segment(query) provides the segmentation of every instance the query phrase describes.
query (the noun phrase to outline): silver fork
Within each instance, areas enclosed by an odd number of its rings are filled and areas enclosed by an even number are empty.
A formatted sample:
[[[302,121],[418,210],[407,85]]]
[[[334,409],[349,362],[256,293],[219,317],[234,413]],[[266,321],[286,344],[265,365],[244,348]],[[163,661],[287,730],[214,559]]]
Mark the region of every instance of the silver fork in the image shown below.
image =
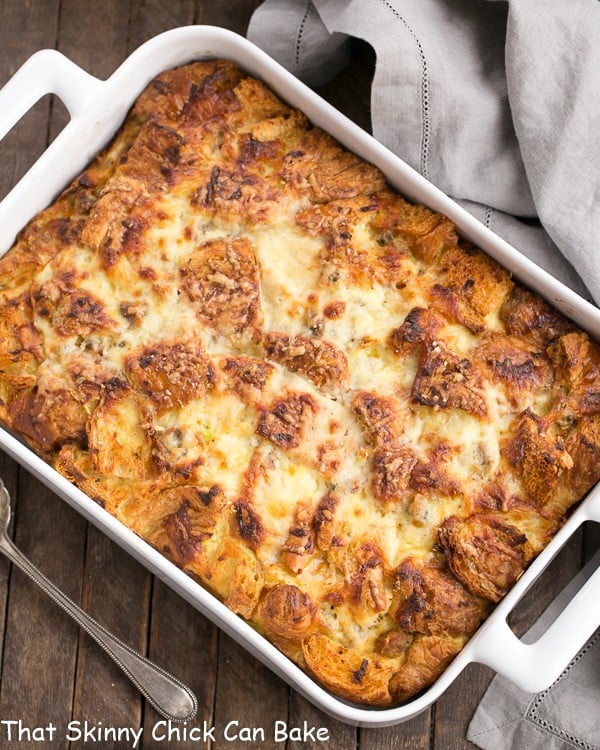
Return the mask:
[[[14,544],[6,533],[11,516],[10,495],[0,477],[0,551],[36,583],[47,595],[76,621],[104,650],[108,654],[155,709],[164,717],[176,721],[189,721],[196,714],[198,706],[196,697],[189,688],[155,664],[135,651],[116,637],[73,602],[35,567]]]

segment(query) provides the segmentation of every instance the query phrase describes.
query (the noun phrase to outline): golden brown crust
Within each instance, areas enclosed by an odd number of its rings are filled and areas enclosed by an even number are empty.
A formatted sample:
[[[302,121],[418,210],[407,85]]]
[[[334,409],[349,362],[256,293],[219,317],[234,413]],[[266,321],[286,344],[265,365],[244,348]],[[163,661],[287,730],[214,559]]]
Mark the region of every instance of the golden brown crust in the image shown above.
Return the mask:
[[[90,419],[87,431],[90,457],[95,470],[100,474],[135,479],[143,479],[154,474],[155,470],[152,458],[152,444],[146,424],[145,403],[137,393],[122,381],[116,380],[108,384],[98,405]]]
[[[409,633],[420,633],[424,635],[448,635],[453,636],[468,635],[474,632],[484,616],[485,610],[483,603],[467,591],[450,572],[428,565],[421,565],[408,558],[396,571],[392,612],[393,616],[400,628]]]
[[[468,518],[462,519],[448,517],[439,528],[439,542],[445,554],[451,569],[466,587],[470,591],[477,596],[496,602],[500,600],[520,575],[532,556],[533,552],[525,534],[521,533],[516,527],[503,521],[499,516],[492,514],[476,514]]]
[[[71,481],[203,585],[335,694],[364,705],[385,706],[409,699],[436,679],[490,610],[561,525],[570,507],[600,478],[600,348],[583,333],[476,248],[461,241],[450,219],[394,194],[377,168],[363,162],[231,62],[213,59],[163,73],[144,90],[115,139],[57,200],[29,223],[0,264],[0,421],[18,434]]]
[[[407,653],[406,659],[402,665],[401,669],[394,673],[389,682],[389,690],[394,702],[404,701],[415,694],[425,685],[429,684],[440,675],[460,650],[465,642],[460,639],[452,639],[447,637],[434,635],[420,635],[415,637]]]
[[[125,370],[134,388],[148,396],[158,409],[169,409],[175,407],[181,407],[193,399],[201,397],[206,391],[214,386],[215,378],[215,369],[201,346],[194,342],[164,342],[158,345],[144,348],[142,352],[127,356],[125,363]]]
[[[393,351],[397,354],[406,354],[410,352],[421,344],[434,341],[436,332],[440,328],[441,322],[428,308],[416,307],[409,312],[401,325],[391,331],[388,338],[388,342]]]
[[[573,489],[582,495],[588,491],[600,478],[600,418],[597,416],[581,418],[577,431],[568,439],[566,448],[573,464],[568,473],[568,480]]]
[[[365,701],[374,706],[387,706],[391,701],[388,684],[393,671],[393,665],[384,656],[368,655],[345,648],[323,634],[315,634],[303,642],[303,655],[309,670],[327,687],[333,690],[342,697],[351,701]]]
[[[318,386],[328,389],[342,386],[347,383],[348,373],[348,365],[346,355],[334,344],[324,339],[298,334],[294,336],[275,332],[270,332],[265,335],[264,342],[265,351],[268,358],[283,365],[293,372],[300,372]]]
[[[544,348],[560,336],[575,330],[576,326],[553,308],[544,300],[523,287],[516,285],[505,299],[500,311],[508,334],[518,336],[530,336],[533,341]]]
[[[570,332],[557,339],[549,350],[555,369],[555,380],[553,385],[555,409],[574,415],[583,415],[590,416],[600,413],[600,391],[598,387],[598,380],[600,376],[600,354],[597,347],[586,334],[579,332]]]
[[[468,245],[451,247],[443,255],[440,260],[442,280],[434,285],[432,292],[448,314],[474,332],[479,332],[485,329],[488,315],[500,307],[513,286],[508,272],[479,250]]]
[[[317,128],[311,128],[297,145],[296,149],[288,154],[284,159],[281,171],[281,178],[301,192],[306,192],[313,201],[319,203],[373,193],[383,188],[385,184],[380,171],[353,154],[343,149],[327,134]]]
[[[256,432],[276,445],[284,449],[297,447],[302,440],[306,422],[312,412],[316,412],[317,404],[309,394],[301,393],[294,393],[281,398],[261,413]]]
[[[439,342],[434,340],[431,344],[423,347],[416,376],[412,388],[412,398],[415,403],[437,408],[460,409],[480,417],[487,416],[487,407],[481,386],[481,377],[470,360],[453,354]]]
[[[511,402],[517,409],[520,402],[526,398],[528,393],[549,386],[552,374],[549,358],[546,353],[522,338],[513,336],[495,335],[488,338],[474,353],[473,359],[479,365],[489,370],[492,380],[503,388]]]
[[[165,515],[160,526],[166,538],[162,543],[156,538],[153,543],[178,564],[183,567],[189,564],[200,550],[203,542],[211,538],[215,530],[218,509],[222,501],[222,491],[216,484],[206,490],[193,486],[182,486],[164,490],[155,501],[161,505],[176,506]]]
[[[312,628],[314,621],[315,610],[309,596],[293,585],[287,584],[277,584],[266,593],[259,606],[257,613],[257,620],[265,631],[273,636],[287,640],[300,641],[305,638]]]
[[[82,445],[86,442],[86,430],[87,414],[82,406],[69,391],[63,388],[42,390],[19,390],[12,399],[9,408],[9,418],[14,429],[24,436],[41,451],[45,452],[57,449],[65,442],[71,442]]]
[[[260,334],[262,322],[259,297],[258,268],[251,243],[247,238],[243,237],[227,241],[219,240],[206,243],[198,248],[195,252],[181,268],[182,287],[194,304],[199,316],[224,335],[239,334],[249,329],[255,337]]]
[[[513,438],[505,450],[509,463],[515,468],[517,475],[521,480],[527,499],[539,506],[545,505],[556,493],[561,475],[565,468],[571,468],[573,464],[571,456],[567,453],[561,440],[553,437],[548,433],[549,423],[528,410],[518,416]]]
[[[231,387],[245,400],[253,402],[260,402],[262,392],[274,370],[273,366],[261,359],[241,356],[226,357],[221,365],[221,369]]]

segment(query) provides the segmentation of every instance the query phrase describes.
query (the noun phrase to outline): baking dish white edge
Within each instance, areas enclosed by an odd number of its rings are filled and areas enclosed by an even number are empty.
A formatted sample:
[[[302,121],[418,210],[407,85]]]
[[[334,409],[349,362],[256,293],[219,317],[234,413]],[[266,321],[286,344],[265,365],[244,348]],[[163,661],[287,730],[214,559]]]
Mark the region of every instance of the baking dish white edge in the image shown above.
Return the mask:
[[[45,93],[55,93],[63,100],[71,116],[70,123],[0,204],[0,256],[12,246],[16,234],[35,213],[46,207],[112,137],[139,93],[158,72],[195,60],[216,57],[229,58],[263,81],[289,103],[303,110],[309,118],[354,152],[379,167],[400,193],[450,217],[463,235],[486,251],[526,284],[537,291],[596,338],[600,338],[600,311],[515,250],[341,113],[332,107],[257,47],[233,32],[211,26],[189,26],[168,31],[143,44],[105,81],[94,79],[54,50],[43,50],[29,59],[0,92],[0,138]],[[339,699],[321,687],[238,616],[84,494],[5,430],[0,429],[0,447],[148,568],[313,703],[337,719],[355,725],[379,727],[400,723],[430,707],[470,662],[477,661],[489,665],[527,691],[535,692],[549,686],[600,624],[600,570],[596,571],[550,628],[535,644],[524,645],[515,637],[505,621],[510,611],[575,530],[586,520],[600,521],[600,489],[596,486],[436,682],[422,694],[400,706],[388,709],[365,709]]]

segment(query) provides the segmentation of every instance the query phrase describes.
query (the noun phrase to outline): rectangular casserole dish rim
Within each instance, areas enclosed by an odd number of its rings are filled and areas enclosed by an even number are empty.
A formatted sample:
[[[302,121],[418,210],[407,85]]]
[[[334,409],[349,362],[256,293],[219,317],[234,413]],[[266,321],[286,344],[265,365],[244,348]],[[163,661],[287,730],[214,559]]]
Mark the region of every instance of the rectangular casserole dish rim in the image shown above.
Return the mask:
[[[361,129],[320,98],[259,49],[237,34],[217,27],[191,26],[168,31],[143,44],[105,82],[96,80],[50,49],[36,54],[21,68],[32,75],[55,71],[45,80],[46,92],[53,91],[65,101],[73,119],[22,180],[0,204],[0,256],[12,245],[14,234],[88,163],[115,131],[138,94],[158,72],[194,60],[225,56],[260,78],[279,95],[298,108],[350,149],[380,167],[392,185],[407,197],[448,215],[463,234],[512,271],[522,282],[535,289],[594,336],[600,338],[600,311],[521,255]],[[363,726],[388,726],[407,720],[432,705],[469,662],[479,661],[501,669],[502,665],[496,654],[501,643],[514,655],[516,644],[507,639],[505,617],[583,520],[600,520],[600,492],[596,486],[440,677],[420,695],[399,706],[383,710],[352,705],[326,691],[242,619],[59,474],[10,433],[0,428],[0,446],[32,473],[264,663],[316,705],[340,721]],[[86,145],[71,159],[60,158],[74,141]],[[0,138],[9,129],[0,119]],[[19,70],[10,82],[19,84]],[[563,666],[576,654],[569,651]],[[3,218],[13,216],[13,226]]]

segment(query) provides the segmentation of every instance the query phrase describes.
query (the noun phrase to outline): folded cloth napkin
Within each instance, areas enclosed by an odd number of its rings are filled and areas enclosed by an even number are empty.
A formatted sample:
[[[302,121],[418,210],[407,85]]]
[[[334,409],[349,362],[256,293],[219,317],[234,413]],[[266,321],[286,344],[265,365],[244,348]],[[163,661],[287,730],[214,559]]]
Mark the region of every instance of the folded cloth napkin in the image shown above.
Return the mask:
[[[351,36],[367,41],[376,51],[376,67],[370,98],[373,135],[526,255],[581,294],[600,303],[600,99],[600,2],[594,0],[275,0],[267,0],[253,14],[247,36],[312,86],[330,79],[348,62]],[[536,696],[528,695],[496,676],[474,717],[468,735],[472,741],[489,750],[557,750],[561,748],[600,750],[600,636],[598,632],[552,688]]]
[[[594,0],[383,0],[265,0],[252,17],[247,36],[312,86],[335,74],[348,60],[348,37],[362,38],[373,46],[377,59],[371,97],[373,135],[534,261],[585,296],[600,302],[600,134],[600,2]],[[537,216],[542,227],[528,220]]]

